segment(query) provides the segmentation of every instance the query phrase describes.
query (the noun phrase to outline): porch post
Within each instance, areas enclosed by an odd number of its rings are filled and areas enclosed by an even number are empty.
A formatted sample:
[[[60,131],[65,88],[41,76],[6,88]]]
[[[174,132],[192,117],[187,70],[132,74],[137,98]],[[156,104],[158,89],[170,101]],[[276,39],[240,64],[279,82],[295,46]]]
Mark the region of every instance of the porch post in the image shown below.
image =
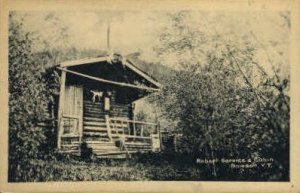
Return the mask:
[[[58,121],[58,126],[57,143],[57,148],[60,149],[61,147],[61,138],[63,131],[62,118],[64,109],[65,93],[65,89],[66,75],[66,71],[61,71],[60,88],[59,104]]]
[[[157,121],[157,128],[159,140],[159,144],[160,142],[159,146],[160,152],[162,149],[162,138],[160,128],[160,123],[161,122]]]

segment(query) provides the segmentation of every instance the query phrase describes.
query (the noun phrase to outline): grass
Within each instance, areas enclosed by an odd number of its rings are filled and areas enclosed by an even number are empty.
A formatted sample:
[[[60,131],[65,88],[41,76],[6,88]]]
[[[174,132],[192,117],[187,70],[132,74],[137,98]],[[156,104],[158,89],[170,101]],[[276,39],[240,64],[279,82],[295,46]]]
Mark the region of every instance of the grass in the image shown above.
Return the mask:
[[[212,174],[212,169],[213,168],[197,164],[192,156],[172,154],[136,154],[132,159],[118,160],[101,159],[95,160],[83,160],[77,157],[65,157],[57,156],[51,159],[44,160],[40,159],[33,160],[26,162],[22,162],[22,165],[13,167],[10,169],[9,180],[11,182],[37,182],[60,181],[147,181],[151,180],[170,181],[174,180],[179,181],[196,181],[219,180],[226,181],[230,180],[237,181],[264,181],[273,180],[277,181],[283,177],[275,176],[272,180],[271,176],[277,173],[273,170],[266,171],[258,170],[229,170],[226,168],[220,166],[217,169],[218,176],[214,177]]]
[[[11,170],[10,177],[10,181],[16,182],[31,181],[37,182],[54,181],[133,181],[164,180],[189,180],[193,179],[195,180],[200,179],[200,170],[192,166],[184,165],[178,166],[175,162],[171,163],[167,160],[162,159],[161,155],[141,154],[130,159],[122,160],[111,160],[107,159],[97,160],[84,160],[74,157],[64,157],[59,159],[43,160],[40,159],[36,160],[32,160],[27,163],[22,164],[22,165]]]

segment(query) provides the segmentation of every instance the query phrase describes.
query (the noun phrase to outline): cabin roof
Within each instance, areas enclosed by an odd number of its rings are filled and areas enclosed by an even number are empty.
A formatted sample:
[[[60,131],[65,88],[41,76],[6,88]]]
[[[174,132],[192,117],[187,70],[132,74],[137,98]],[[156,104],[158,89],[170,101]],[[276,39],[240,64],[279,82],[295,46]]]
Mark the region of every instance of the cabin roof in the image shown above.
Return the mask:
[[[65,67],[71,67],[76,66],[89,64],[93,63],[106,62],[110,63],[111,61],[111,56],[103,56],[101,57],[91,58],[74,60],[62,62],[60,65],[60,67],[64,68]],[[158,88],[161,88],[161,84],[157,81],[151,76],[142,70],[137,67],[131,60],[127,58],[123,58],[121,62],[122,62],[122,64],[131,70],[135,73],[143,78]]]

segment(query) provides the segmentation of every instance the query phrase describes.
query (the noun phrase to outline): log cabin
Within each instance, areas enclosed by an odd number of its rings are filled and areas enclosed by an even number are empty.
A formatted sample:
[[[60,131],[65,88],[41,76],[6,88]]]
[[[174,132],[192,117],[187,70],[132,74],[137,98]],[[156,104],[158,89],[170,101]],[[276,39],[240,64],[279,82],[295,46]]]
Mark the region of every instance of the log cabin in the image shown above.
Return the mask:
[[[107,157],[127,155],[138,152],[160,151],[160,132],[158,123],[152,123],[135,119],[134,114],[134,101],[142,98],[154,92],[160,91],[161,85],[153,78],[138,68],[128,59],[124,58],[119,54],[114,54],[107,56],[80,60],[68,61],[61,63],[57,68],[61,71],[60,76],[60,84],[58,108],[58,118],[57,147],[60,153],[81,154],[84,148],[90,150],[92,154],[98,157]]]

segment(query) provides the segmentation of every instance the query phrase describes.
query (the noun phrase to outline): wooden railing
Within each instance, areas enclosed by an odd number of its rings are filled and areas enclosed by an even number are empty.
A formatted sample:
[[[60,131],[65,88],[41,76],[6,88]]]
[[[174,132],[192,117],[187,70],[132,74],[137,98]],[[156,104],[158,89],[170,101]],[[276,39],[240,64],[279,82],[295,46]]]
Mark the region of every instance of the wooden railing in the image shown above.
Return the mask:
[[[60,127],[59,131],[59,135],[58,144],[59,142],[58,148],[61,149],[63,145],[63,147],[70,147],[79,146],[81,142],[81,134],[79,126],[81,124],[79,123],[80,119],[79,116],[69,115],[64,114],[62,117],[61,116],[59,128]]]
[[[108,121],[109,125],[108,126],[109,132],[108,132],[111,136],[111,138],[117,141],[121,141],[121,148],[125,148],[123,150],[127,148],[140,145],[142,147],[139,149],[143,149],[143,147],[147,147],[148,149],[152,149],[152,144],[153,136],[157,135],[159,135],[154,133],[159,133],[158,123],[145,122],[143,121],[130,120],[125,118],[115,117],[111,117],[113,118],[108,117]]]
[[[143,139],[144,138],[150,137],[151,134],[155,132],[157,132],[157,128],[158,124],[157,123],[153,123],[141,121],[131,120],[125,118],[111,117],[113,118],[109,118],[109,124],[112,135],[123,135],[127,137],[134,137]]]

